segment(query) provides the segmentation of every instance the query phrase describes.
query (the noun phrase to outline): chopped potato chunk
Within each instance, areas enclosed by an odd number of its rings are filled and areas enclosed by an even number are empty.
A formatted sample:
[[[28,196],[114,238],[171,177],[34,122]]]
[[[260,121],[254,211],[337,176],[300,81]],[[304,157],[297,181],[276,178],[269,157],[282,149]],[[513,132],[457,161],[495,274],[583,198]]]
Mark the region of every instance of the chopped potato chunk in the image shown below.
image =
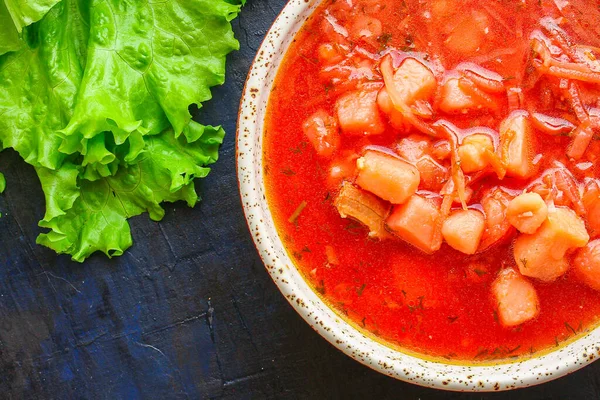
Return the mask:
[[[370,229],[369,236],[381,239],[386,238],[388,235],[384,227],[384,221],[389,212],[390,205],[370,193],[364,191],[345,181],[342,185],[342,189],[336,198],[334,204],[342,218],[352,218],[365,225]]]
[[[506,217],[507,208],[512,196],[500,187],[495,187],[483,195],[481,202],[486,218],[486,228],[480,246],[480,251],[485,250],[494,245],[505,241],[514,234],[514,229]]]
[[[403,158],[411,162],[416,162],[421,158],[429,153],[431,144],[430,140],[426,137],[422,135],[416,134],[412,134],[408,136],[401,139],[396,146],[396,150],[399,155]]]
[[[336,105],[337,115],[340,127],[343,133],[353,135],[377,135],[383,133],[385,129],[384,123],[377,106],[377,92],[372,90],[370,91],[356,91],[350,92],[338,99]]]
[[[509,204],[507,211],[507,217],[509,222],[522,233],[532,234],[536,232],[539,227],[543,224],[547,217],[548,213],[548,209],[546,204],[540,195],[536,193],[524,193],[513,199]]]
[[[520,111],[515,111],[508,116],[500,125],[500,137],[502,152],[502,158],[506,164],[507,172],[507,176],[522,178],[528,178],[535,172],[535,168],[533,164],[534,153],[533,142],[533,135],[531,125],[528,119],[527,113]]]
[[[511,268],[501,271],[492,285],[492,292],[497,304],[498,317],[501,324],[507,327],[517,326],[534,318],[539,314],[539,300],[534,286],[518,272]]]
[[[597,239],[590,242],[584,247],[578,250],[576,257],[574,258],[573,267],[578,278],[592,288],[596,290],[600,290],[600,239]]]
[[[466,254],[474,254],[479,246],[485,227],[485,218],[483,214],[476,210],[468,209],[470,210],[460,210],[455,212],[448,217],[444,223],[442,229],[442,234],[447,243],[453,248]]]
[[[476,108],[477,104],[472,97],[467,94],[460,88],[458,78],[450,78],[443,84],[441,92],[441,99],[439,106],[441,110],[447,113],[465,113],[471,109]]]
[[[460,159],[460,166],[465,173],[470,173],[480,171],[487,167],[489,163],[486,155],[486,151],[494,152],[494,146],[492,140],[488,135],[482,134],[474,134],[466,137],[463,141],[458,150]]]
[[[420,110],[424,107],[423,103],[430,99],[435,91],[437,83],[434,75],[431,70],[419,61],[413,58],[406,58],[394,74],[393,80],[400,99],[408,106],[415,106],[415,111],[419,114],[423,114]],[[380,109],[389,117],[391,125],[396,129],[405,130],[407,126],[402,113],[395,108],[386,88],[380,90],[377,100]]]
[[[340,137],[337,122],[333,117],[323,110],[319,110],[306,120],[303,125],[303,130],[305,135],[314,148],[318,155],[325,157],[329,157],[338,149],[340,142]]]
[[[420,180],[420,176],[419,172],[415,166],[396,157],[379,151],[369,150],[363,156],[357,160],[357,167],[359,171],[356,182],[360,187],[373,193],[383,199],[395,204],[402,204],[411,196],[415,193],[418,188]]]
[[[439,207],[433,199],[428,199],[414,194],[405,204],[394,207],[393,211],[387,219],[386,224],[389,230],[408,243],[429,254],[439,249],[432,247],[435,227],[440,214]]]
[[[585,227],[584,221],[570,209],[561,207],[549,211],[547,219],[533,235],[523,234],[516,239],[514,245],[514,258],[520,270],[523,275],[539,279],[543,281],[552,281],[562,275],[568,270],[569,264],[565,257],[566,252],[571,249],[579,248],[585,246],[590,239]]]

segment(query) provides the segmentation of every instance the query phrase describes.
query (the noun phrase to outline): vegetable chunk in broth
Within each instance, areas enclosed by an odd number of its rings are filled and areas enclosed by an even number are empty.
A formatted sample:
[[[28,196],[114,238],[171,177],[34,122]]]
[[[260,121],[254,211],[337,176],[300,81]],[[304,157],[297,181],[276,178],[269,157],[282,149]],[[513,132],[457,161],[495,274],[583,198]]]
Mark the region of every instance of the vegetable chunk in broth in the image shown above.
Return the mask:
[[[592,1],[512,0],[497,2],[446,0],[325,0],[300,31],[282,63],[271,94],[265,128],[264,172],[268,199],[279,233],[297,266],[321,297],[351,323],[392,346],[436,358],[486,362],[524,357],[556,347],[593,329],[600,320],[600,47],[600,13]]]

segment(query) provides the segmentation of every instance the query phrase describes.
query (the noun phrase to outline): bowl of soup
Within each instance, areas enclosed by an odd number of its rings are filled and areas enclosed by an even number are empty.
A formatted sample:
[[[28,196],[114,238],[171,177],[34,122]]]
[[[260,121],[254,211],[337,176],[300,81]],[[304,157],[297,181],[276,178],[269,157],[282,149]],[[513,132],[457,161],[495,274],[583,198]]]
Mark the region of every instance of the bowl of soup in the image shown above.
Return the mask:
[[[518,0],[491,2],[447,0],[332,0],[316,1],[293,0],[288,3],[265,38],[249,74],[240,108],[237,145],[238,174],[243,207],[253,239],[271,277],[296,311],[325,339],[357,361],[400,380],[448,390],[489,391],[526,387],[560,377],[593,361],[600,352],[600,199],[600,12],[588,1]]]

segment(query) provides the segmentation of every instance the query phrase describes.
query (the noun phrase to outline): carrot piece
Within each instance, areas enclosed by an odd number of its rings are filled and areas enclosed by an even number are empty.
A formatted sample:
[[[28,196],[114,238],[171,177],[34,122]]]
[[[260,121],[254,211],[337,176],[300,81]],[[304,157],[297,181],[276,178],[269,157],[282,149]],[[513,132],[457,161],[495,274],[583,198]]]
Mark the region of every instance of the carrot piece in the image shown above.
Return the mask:
[[[458,149],[458,134],[459,128],[447,121],[441,120],[436,122],[435,127],[443,133],[449,140],[451,148],[451,164],[452,178],[455,190],[464,210],[468,209],[467,208],[465,192],[465,178],[461,166],[460,155]]]
[[[486,226],[480,246],[479,251],[483,251],[498,243],[502,243],[514,233],[514,229],[506,217],[507,208],[512,198],[512,196],[501,188],[497,187],[485,193],[480,201],[486,217]]]
[[[527,118],[527,114],[521,111],[517,111],[510,114],[500,125],[500,140],[502,147],[502,156],[503,162],[506,167],[508,176],[526,178],[532,175],[535,171],[533,163],[533,141],[531,125]]]
[[[581,198],[578,186],[575,180],[565,167],[554,172],[554,181],[557,189],[563,192],[564,197],[570,202],[577,215],[582,216],[586,214],[586,210]]]
[[[377,98],[377,91],[356,91],[350,92],[339,98],[336,103],[337,115],[340,127],[343,133],[351,135],[377,135],[383,133],[385,130],[384,122],[380,115],[376,100]]]
[[[548,218],[533,235],[523,234],[518,237],[514,244],[514,258],[522,274],[527,276],[545,281],[553,281],[567,271],[569,264],[565,256],[568,250],[585,246],[589,240],[589,236],[586,230],[584,221],[580,218],[570,208],[558,207],[548,213]]]
[[[493,152],[494,146],[491,138],[484,134],[474,134],[466,137],[458,148],[458,152],[460,160],[460,165],[463,171],[468,174],[469,173],[480,171],[487,167],[489,163],[486,155],[486,151],[490,151]]]
[[[582,101],[578,83],[573,82],[569,82],[566,90],[563,91],[564,96],[569,100],[571,106],[580,122],[585,122],[589,120],[589,116]]]
[[[415,193],[418,188],[420,181],[420,174],[416,167],[398,158],[379,151],[367,150],[363,156],[357,160],[357,167],[359,171],[356,182],[360,187],[371,192],[383,199],[395,204],[402,204],[411,196]]]
[[[370,237],[382,239],[389,237],[384,226],[384,221],[388,214],[390,208],[389,204],[371,194],[356,187],[345,180],[342,185],[342,189],[334,201],[334,205],[342,218],[352,218],[368,227]]]
[[[600,240],[597,239],[590,242],[583,248],[579,249],[574,259],[573,266],[576,276],[583,282],[590,287],[596,290],[600,290]]]
[[[326,246],[325,247],[325,251],[326,255],[327,263],[331,266],[339,265],[339,259],[335,250],[334,247],[328,245]]]
[[[460,210],[453,213],[445,220],[442,229],[442,234],[446,242],[453,248],[465,254],[474,254],[479,246],[485,227],[485,218],[483,214],[476,210],[469,209],[467,210]]]
[[[575,160],[579,159],[583,156],[591,141],[594,135],[594,132],[588,120],[579,125],[572,133],[573,139],[567,148],[567,156]]]
[[[440,212],[434,200],[421,197],[417,195],[413,195],[405,204],[394,207],[392,212],[386,221],[386,225],[391,232],[410,244],[416,247],[426,253],[430,254],[439,249],[434,246],[434,234],[436,221],[439,218]]]
[[[589,179],[586,183],[582,200],[587,213],[587,220],[590,236],[597,237],[600,233],[600,185],[598,180],[594,179]]]
[[[582,64],[553,62],[545,73],[559,78],[575,80],[593,84],[597,84],[600,83],[600,72],[594,71],[583,65]]]
[[[540,195],[536,193],[525,193],[516,197],[509,203],[506,214],[508,221],[518,230],[523,233],[532,234],[536,232],[539,227],[543,224],[547,217],[548,213],[548,209],[546,204]]]
[[[508,88],[506,92],[508,101],[508,107],[510,111],[514,111],[522,108],[524,103],[524,98],[522,89],[517,87]]]
[[[319,110],[307,119],[303,125],[303,131],[309,142],[311,143],[318,155],[325,157],[329,157],[336,151],[340,144],[339,128],[335,119],[323,110]]]
[[[501,159],[493,150],[489,149],[485,149],[483,156],[487,161],[497,175],[500,180],[504,179],[506,174],[507,170],[506,166]]]
[[[438,250],[440,248],[443,241],[443,236],[442,231],[444,223],[450,214],[454,198],[454,193],[452,192],[444,195],[439,215],[436,221],[435,226],[434,233],[432,239],[432,249]]]
[[[538,297],[534,286],[518,272],[511,268],[500,271],[496,279],[492,284],[492,293],[497,305],[498,317],[501,324],[506,327],[511,327],[520,325],[535,318],[539,314],[540,306]]]

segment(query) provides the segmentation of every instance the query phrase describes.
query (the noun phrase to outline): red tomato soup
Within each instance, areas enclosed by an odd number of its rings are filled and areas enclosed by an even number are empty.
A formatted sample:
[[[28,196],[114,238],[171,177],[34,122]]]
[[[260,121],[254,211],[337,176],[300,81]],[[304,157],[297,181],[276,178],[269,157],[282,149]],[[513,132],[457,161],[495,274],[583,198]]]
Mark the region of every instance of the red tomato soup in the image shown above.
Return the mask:
[[[600,314],[600,189],[599,183],[600,119],[600,13],[592,2],[543,0],[469,1],[447,0],[331,0],[321,5],[295,38],[282,65],[271,94],[265,130],[264,172],[269,202],[279,233],[296,265],[320,296],[351,323],[391,345],[439,359],[482,361],[522,357],[557,346],[596,327]]]

